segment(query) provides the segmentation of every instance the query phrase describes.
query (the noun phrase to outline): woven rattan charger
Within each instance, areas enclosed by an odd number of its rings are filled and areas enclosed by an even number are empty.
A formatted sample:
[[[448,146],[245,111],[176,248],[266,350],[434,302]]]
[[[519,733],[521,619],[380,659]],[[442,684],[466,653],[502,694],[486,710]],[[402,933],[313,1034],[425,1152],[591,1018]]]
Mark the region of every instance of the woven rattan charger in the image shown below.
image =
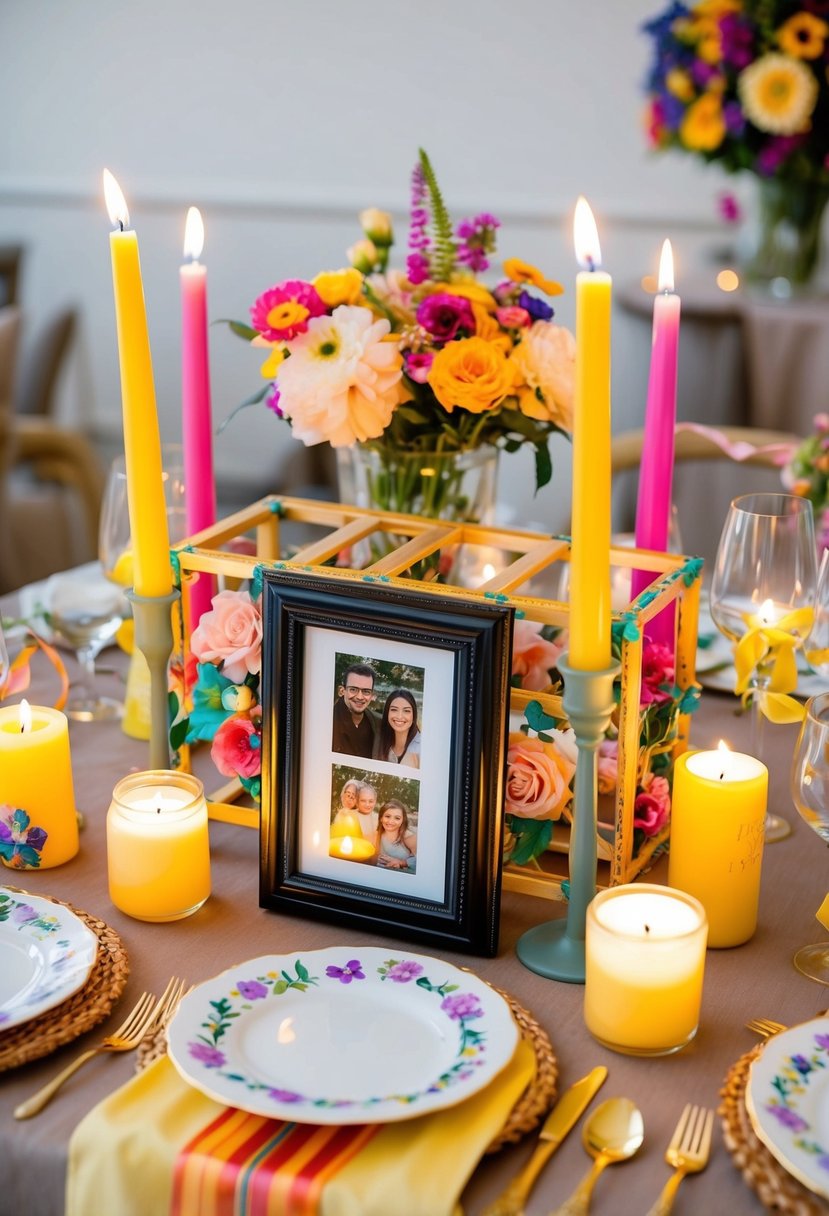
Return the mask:
[[[722,1100],[718,1113],[721,1117],[725,1143],[745,1181],[769,1210],[784,1212],[792,1216],[824,1216],[828,1209],[825,1201],[804,1186],[788,1173],[756,1135],[750,1121],[745,1102],[746,1088],[751,1064],[762,1052],[764,1044],[760,1043],[736,1061],[729,1070],[720,1093]]]
[[[509,1143],[516,1143],[539,1124],[555,1099],[557,1074],[557,1062],[549,1037],[533,1016],[508,993],[496,988],[508,1004],[522,1036],[534,1051],[536,1066],[535,1073],[527,1088],[515,1104],[504,1126],[486,1150],[489,1155],[495,1153]],[[166,1026],[161,1026],[159,1031],[141,1044],[137,1051],[136,1069],[138,1072],[166,1052]]]
[[[97,955],[90,974],[83,987],[55,1007],[36,1017],[0,1032],[0,1073],[45,1056],[93,1028],[107,1017],[123,991],[129,974],[129,963],[120,936],[102,920],[76,908],[72,904],[46,896],[39,896],[68,909],[94,933],[98,941]]]

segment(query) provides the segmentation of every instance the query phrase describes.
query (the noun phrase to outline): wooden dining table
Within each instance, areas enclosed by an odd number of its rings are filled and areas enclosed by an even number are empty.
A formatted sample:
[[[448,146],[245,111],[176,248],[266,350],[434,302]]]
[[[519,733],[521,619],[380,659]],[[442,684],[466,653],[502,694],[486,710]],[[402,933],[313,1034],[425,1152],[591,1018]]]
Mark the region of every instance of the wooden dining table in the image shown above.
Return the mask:
[[[728,1068],[758,1041],[744,1023],[761,1015],[789,1025],[808,1019],[829,1005],[829,991],[796,972],[791,959],[798,947],[825,935],[814,916],[829,888],[829,857],[819,837],[798,817],[789,792],[789,771],[797,728],[781,725],[765,731],[771,807],[792,821],[792,836],[765,849],[758,930],[741,948],[708,951],[700,1028],[693,1042],[677,1055],[646,1059],[617,1054],[597,1044],[583,1024],[583,986],[545,979],[521,965],[514,950],[519,936],[533,925],[566,914],[564,904],[507,891],[502,896],[500,946],[496,957],[487,959],[446,952],[441,955],[513,995],[548,1032],[557,1061],[560,1092],[598,1064],[610,1071],[600,1096],[626,1095],[641,1108],[645,1129],[644,1145],[632,1161],[607,1170],[596,1186],[592,1211],[628,1215],[646,1213],[670,1174],[663,1154],[685,1102],[716,1108]],[[53,1054],[0,1075],[0,1216],[59,1216],[64,1209],[68,1143],[75,1127],[93,1106],[124,1083],[135,1070],[135,1055],[102,1056],[87,1064],[38,1117],[16,1123],[11,1111],[81,1051],[115,1028],[143,989],[160,993],[173,973],[196,985],[232,965],[263,954],[314,950],[326,946],[378,945],[393,951],[406,948],[401,940],[263,911],[258,904],[259,839],[254,829],[211,822],[212,896],[194,916],[176,923],[152,924],[128,918],[112,905],[107,886],[105,819],[114,784],[131,770],[148,768],[148,745],[125,737],[117,721],[71,724],[71,743],[77,802],[85,820],[78,856],[58,868],[24,873],[10,870],[0,878],[33,894],[53,896],[103,919],[120,934],[129,957],[130,975],[124,994],[106,1022]],[[753,1214],[765,1210],[727,1151],[718,1120],[710,1163],[702,1174],[687,1178],[679,1192],[675,1212]],[[578,1129],[568,1137],[544,1171],[526,1206],[527,1216],[540,1216],[563,1203],[590,1164]],[[480,1161],[461,1198],[467,1216],[479,1216],[528,1158],[537,1139],[534,1133]],[[749,750],[749,723],[730,694],[704,691],[691,728],[691,744],[706,748],[724,737],[736,750]],[[111,671],[97,677],[102,691],[123,694],[124,655],[108,650],[101,661]],[[47,702],[55,690],[54,672],[36,660],[30,700]],[[648,881],[667,882],[667,865],[663,856],[648,875]],[[99,1209],[87,1216],[118,1216],[102,1194]],[[68,656],[70,676],[79,674]]]

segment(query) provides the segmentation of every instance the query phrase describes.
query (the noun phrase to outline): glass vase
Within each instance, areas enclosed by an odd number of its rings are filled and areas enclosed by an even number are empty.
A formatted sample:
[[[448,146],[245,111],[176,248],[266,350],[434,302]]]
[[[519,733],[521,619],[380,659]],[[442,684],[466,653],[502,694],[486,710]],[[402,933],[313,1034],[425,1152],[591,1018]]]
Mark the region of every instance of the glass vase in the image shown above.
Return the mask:
[[[784,296],[807,291],[814,280],[820,264],[822,223],[829,196],[829,186],[817,183],[771,178],[758,180],[758,231],[754,249],[745,268],[747,280],[754,285],[768,289],[772,295]]]
[[[498,458],[498,450],[489,446],[468,450],[442,452],[401,450],[390,446],[378,447],[357,445],[337,450],[340,501],[361,507],[456,522],[491,524],[494,520]],[[463,551],[471,546],[452,546],[432,555],[412,568],[412,575],[468,585],[483,581],[485,566]],[[362,567],[378,560],[402,542],[399,536],[377,532],[348,555],[352,565]],[[476,568],[480,563],[482,576],[476,579]]]

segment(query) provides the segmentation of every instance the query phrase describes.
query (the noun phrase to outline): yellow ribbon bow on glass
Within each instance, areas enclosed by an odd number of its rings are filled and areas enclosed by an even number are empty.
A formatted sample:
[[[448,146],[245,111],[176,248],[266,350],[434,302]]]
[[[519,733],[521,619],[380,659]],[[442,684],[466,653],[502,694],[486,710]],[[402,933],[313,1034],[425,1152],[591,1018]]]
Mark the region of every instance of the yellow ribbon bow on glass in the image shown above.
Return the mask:
[[[769,720],[778,724],[802,721],[805,707],[790,695],[796,687],[798,674],[795,653],[801,638],[808,636],[813,622],[814,612],[812,608],[800,608],[787,613],[771,624],[754,614],[743,616],[750,628],[735,647],[735,665],[737,676],[734,692],[742,697],[744,705],[752,694],[759,698],[760,709]],[[760,672],[769,679],[764,688],[751,688],[752,675]]]

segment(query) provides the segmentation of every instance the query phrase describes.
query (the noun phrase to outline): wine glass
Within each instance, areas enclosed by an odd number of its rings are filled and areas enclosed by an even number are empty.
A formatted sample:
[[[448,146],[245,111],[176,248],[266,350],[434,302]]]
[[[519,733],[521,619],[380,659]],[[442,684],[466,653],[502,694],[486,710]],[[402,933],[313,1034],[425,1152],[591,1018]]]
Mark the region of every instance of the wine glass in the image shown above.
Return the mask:
[[[829,845],[829,693],[823,693],[811,699],[808,703],[796,746],[791,771],[791,792],[794,803],[800,815],[825,843]],[[801,973],[818,982],[829,985],[829,943],[818,943],[802,947],[794,956],[794,964]]]
[[[83,671],[81,683],[73,683],[65,709],[68,716],[79,721],[96,721],[118,717],[122,711],[120,701],[94,693],[93,683],[96,675],[95,662],[101,650],[114,639],[123,619],[127,606],[122,591],[104,576],[100,563],[96,562],[52,575],[46,585],[46,599],[48,607],[48,622],[53,631],[74,651]]]
[[[733,499],[719,544],[712,580],[710,598],[711,615],[718,628],[734,645],[754,627],[772,626],[790,633],[800,645],[810,630],[816,590],[816,551],[812,506],[807,499],[782,493],[753,493]],[[763,742],[763,695],[770,685],[773,662],[766,658],[753,669],[750,679],[752,711],[752,754],[762,760]],[[791,833],[791,825],[785,820],[769,813],[764,824],[767,843],[782,839]],[[801,621],[790,619],[797,609],[806,609]]]
[[[127,482],[124,455],[114,457],[109,469],[102,504],[99,531],[99,555],[105,574],[121,587],[131,588],[134,583],[131,539],[127,492]],[[162,472],[167,513],[169,539],[171,544],[177,544],[187,536],[184,489],[183,449],[180,444],[162,444]]]
[[[804,646],[804,654],[809,667],[818,675],[829,681],[829,549],[823,552],[818,578],[814,620],[811,632]]]

